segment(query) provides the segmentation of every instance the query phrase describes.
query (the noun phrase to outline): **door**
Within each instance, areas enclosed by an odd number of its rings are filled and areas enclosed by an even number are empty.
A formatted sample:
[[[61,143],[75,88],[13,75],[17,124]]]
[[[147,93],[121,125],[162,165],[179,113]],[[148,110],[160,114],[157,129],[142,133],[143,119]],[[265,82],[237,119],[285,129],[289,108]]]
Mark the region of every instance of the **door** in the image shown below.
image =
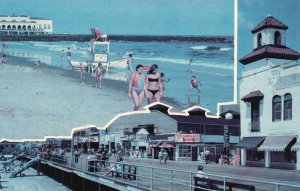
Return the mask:
[[[192,161],[197,161],[197,147],[196,146],[192,146]]]

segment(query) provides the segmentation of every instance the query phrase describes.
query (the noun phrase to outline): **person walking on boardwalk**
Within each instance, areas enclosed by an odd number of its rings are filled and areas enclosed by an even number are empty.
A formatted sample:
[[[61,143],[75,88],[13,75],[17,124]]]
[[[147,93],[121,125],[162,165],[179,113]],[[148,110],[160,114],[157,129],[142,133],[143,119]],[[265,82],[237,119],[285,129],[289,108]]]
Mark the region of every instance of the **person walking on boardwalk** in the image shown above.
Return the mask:
[[[166,150],[163,150],[163,154],[162,152],[163,156],[164,163],[165,165],[168,158],[168,154]]]
[[[136,111],[140,109],[144,98],[144,92],[145,88],[144,86],[145,76],[146,75],[142,74],[143,70],[143,65],[140,64],[136,66],[136,72],[132,74],[130,79],[128,91],[128,97],[130,98],[132,97],[134,104],[134,111]]]
[[[158,156],[159,157],[160,165],[163,159],[163,149],[161,149]]]
[[[154,98],[156,102],[160,102],[160,99],[162,95],[163,90],[162,89],[161,77],[159,73],[157,72],[158,66],[155,64],[153,64],[150,68],[146,77],[146,81],[145,85],[146,89],[146,96],[148,100],[148,104],[150,104],[154,102]]]

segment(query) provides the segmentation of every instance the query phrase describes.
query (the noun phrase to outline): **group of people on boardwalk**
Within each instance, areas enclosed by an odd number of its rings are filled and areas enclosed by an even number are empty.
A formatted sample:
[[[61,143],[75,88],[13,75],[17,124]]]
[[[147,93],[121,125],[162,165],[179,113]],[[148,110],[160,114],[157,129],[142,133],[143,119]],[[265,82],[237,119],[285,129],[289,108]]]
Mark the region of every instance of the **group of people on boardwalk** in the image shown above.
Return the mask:
[[[168,158],[168,154],[165,149],[161,149],[159,153],[159,160],[161,165],[163,160],[164,163],[165,165]]]

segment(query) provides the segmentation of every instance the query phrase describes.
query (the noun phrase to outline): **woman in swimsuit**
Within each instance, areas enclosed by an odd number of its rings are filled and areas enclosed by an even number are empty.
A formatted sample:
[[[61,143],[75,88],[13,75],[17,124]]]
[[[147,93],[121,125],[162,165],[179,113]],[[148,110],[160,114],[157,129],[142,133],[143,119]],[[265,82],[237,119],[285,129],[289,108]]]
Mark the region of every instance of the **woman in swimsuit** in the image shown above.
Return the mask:
[[[143,101],[144,97],[144,86],[145,76],[146,75],[142,74],[143,70],[143,65],[140,64],[136,66],[136,72],[132,74],[130,79],[129,86],[128,94],[129,98],[133,97],[134,107],[134,111],[135,111],[139,110]]]
[[[153,103],[153,99],[155,99],[156,102],[160,102],[160,99],[162,95],[163,90],[162,89],[161,77],[159,73],[157,71],[158,66],[155,64],[153,64],[150,68],[146,77],[146,96],[148,99],[148,104],[149,104]]]

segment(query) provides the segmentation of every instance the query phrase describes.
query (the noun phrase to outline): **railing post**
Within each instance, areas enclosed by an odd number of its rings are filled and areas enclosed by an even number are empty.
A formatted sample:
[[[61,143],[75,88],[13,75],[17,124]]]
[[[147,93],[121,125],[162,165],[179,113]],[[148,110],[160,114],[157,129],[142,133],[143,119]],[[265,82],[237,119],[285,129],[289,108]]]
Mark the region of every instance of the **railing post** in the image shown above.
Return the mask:
[[[172,191],[172,180],[173,172],[171,168],[170,173],[170,191]]]
[[[153,167],[151,167],[151,190],[153,190]]]
[[[192,180],[193,182],[192,177],[192,172],[190,172],[190,191],[192,191],[193,190],[192,185]]]
[[[138,186],[138,166],[136,166],[136,186]]]
[[[279,184],[276,184],[276,191],[279,191]]]
[[[226,177],[224,177],[224,189],[222,190],[226,191]]]

